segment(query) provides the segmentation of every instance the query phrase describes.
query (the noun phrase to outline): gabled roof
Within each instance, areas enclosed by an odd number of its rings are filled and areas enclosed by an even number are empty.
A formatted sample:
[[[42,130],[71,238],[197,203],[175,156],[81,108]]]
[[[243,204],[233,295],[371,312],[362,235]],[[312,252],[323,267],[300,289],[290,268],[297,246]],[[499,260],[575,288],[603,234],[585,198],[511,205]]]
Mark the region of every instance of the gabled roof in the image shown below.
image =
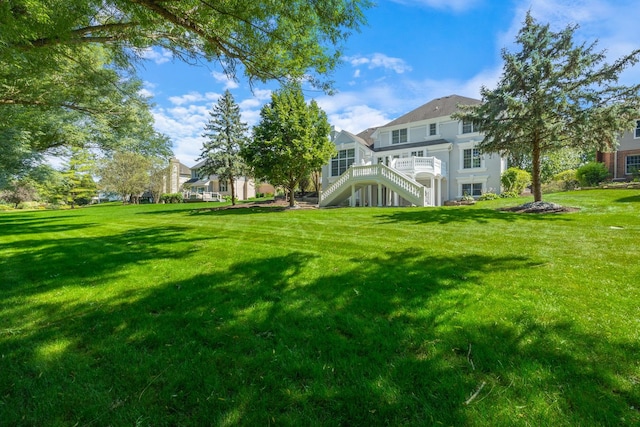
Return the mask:
[[[386,127],[399,125],[441,117],[448,116],[459,110],[458,105],[473,105],[480,104],[482,101],[472,98],[470,98],[454,94],[452,95],[435,99],[388,123],[381,127]]]
[[[367,145],[371,147],[374,143],[374,141],[371,137],[371,136],[377,129],[377,127],[372,127],[374,128],[369,128],[357,134],[358,137],[362,139],[365,143]]]
[[[344,130],[340,132],[342,132],[347,135],[355,141],[356,141],[366,146],[370,145],[367,141],[358,135],[355,135],[347,131]]]
[[[201,168],[206,162],[206,160],[203,160],[191,167],[192,170]]]

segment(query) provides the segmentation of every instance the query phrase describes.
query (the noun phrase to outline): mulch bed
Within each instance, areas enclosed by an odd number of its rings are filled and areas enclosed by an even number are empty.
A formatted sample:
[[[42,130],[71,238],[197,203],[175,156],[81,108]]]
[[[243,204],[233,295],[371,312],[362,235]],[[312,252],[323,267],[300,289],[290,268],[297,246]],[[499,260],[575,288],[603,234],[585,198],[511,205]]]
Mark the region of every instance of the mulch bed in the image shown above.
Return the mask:
[[[579,208],[562,206],[554,203],[544,202],[531,202],[521,205],[512,207],[508,207],[499,209],[501,211],[511,212],[518,213],[532,213],[536,214],[551,213],[567,213],[576,212],[580,210]]]

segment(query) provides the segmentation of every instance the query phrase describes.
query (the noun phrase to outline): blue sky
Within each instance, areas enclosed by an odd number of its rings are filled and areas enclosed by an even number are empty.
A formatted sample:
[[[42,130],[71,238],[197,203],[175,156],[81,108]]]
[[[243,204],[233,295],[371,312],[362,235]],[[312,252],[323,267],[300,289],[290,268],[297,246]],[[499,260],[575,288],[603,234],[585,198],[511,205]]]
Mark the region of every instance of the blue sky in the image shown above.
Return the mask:
[[[337,93],[331,97],[320,92],[306,91],[307,99],[314,98],[328,115],[330,122],[338,128],[357,133],[369,127],[381,125],[437,97],[455,94],[478,98],[481,85],[494,88],[502,72],[501,48],[513,49],[515,37],[528,9],[539,22],[548,23],[557,31],[569,24],[580,24],[577,34],[579,41],[599,41],[598,46],[613,60],[640,47],[640,26],[638,22],[637,1],[631,0],[378,0],[378,5],[366,12],[368,25],[350,37],[345,46],[343,62],[332,76]],[[171,137],[175,156],[188,166],[195,164],[203,143],[201,135],[212,106],[228,87],[241,108],[243,120],[251,126],[257,123],[260,109],[270,98],[271,91],[279,87],[274,84],[254,85],[253,92],[246,80],[230,81],[216,64],[191,66],[173,60],[168,52],[154,50],[146,52],[147,60],[139,73],[145,83],[145,94],[152,97],[156,130]],[[631,84],[640,81],[640,65],[624,72],[623,83]]]

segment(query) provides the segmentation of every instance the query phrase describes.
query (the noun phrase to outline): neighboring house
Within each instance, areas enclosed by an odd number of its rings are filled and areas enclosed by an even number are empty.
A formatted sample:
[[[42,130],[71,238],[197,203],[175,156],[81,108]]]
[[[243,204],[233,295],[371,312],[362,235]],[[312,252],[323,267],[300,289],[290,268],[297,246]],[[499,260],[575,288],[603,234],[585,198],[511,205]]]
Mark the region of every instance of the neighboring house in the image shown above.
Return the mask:
[[[184,184],[190,179],[191,179],[192,173],[190,168],[183,164],[176,158],[171,158],[169,162],[169,175],[165,184],[165,193],[176,193],[181,192]]]
[[[205,176],[201,175],[200,170],[204,165],[205,160],[191,167],[191,178],[185,182],[183,187],[185,200],[221,200],[226,195],[231,196],[231,191],[230,184],[227,180],[220,181],[217,175],[211,175]],[[245,200],[256,196],[256,188],[253,180],[247,177],[240,177],[234,181],[236,199],[241,200]]]
[[[475,105],[482,101],[456,95],[452,95],[433,100],[383,126],[365,131],[355,135],[346,131],[332,132],[331,137],[339,153],[322,170],[323,179],[320,206],[340,205],[348,201],[351,206],[410,206],[440,206],[448,199],[458,199],[466,195],[477,197],[487,191],[500,192],[500,177],[506,166],[506,160],[495,154],[480,155],[477,146],[484,137],[472,124],[451,119],[451,115],[458,110],[458,105]]]
[[[640,170],[640,120],[636,120],[636,127],[634,131],[625,133],[620,140],[616,151],[604,153],[600,152],[597,153],[597,161],[604,163],[608,169],[611,177],[615,181],[629,181],[634,178],[634,174],[637,175]]]

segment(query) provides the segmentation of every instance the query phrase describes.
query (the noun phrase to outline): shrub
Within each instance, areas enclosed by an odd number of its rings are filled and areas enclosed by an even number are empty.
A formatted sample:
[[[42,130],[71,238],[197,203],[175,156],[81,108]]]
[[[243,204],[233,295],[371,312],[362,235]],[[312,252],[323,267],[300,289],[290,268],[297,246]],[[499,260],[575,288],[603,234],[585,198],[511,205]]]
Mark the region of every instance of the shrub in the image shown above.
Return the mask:
[[[500,196],[493,192],[485,192],[480,196],[478,200],[483,201],[488,200],[492,200],[500,198]]]
[[[582,186],[597,186],[602,182],[606,180],[609,175],[609,171],[604,164],[596,162],[591,162],[584,165],[577,169],[576,173],[576,177]]]
[[[161,195],[160,200],[163,203],[179,203],[183,202],[183,197],[182,193],[165,193]]]
[[[505,193],[510,193],[514,192],[518,195],[527,187],[531,184],[531,174],[528,172],[519,168],[511,167],[504,172],[501,177],[501,182],[503,186]]]
[[[565,191],[575,190],[579,186],[579,182],[577,178],[576,170],[570,169],[557,174],[553,177],[553,181],[557,182],[560,188]]]
[[[512,198],[519,197],[520,193],[521,192],[511,191],[502,191],[500,195],[501,198]]]

